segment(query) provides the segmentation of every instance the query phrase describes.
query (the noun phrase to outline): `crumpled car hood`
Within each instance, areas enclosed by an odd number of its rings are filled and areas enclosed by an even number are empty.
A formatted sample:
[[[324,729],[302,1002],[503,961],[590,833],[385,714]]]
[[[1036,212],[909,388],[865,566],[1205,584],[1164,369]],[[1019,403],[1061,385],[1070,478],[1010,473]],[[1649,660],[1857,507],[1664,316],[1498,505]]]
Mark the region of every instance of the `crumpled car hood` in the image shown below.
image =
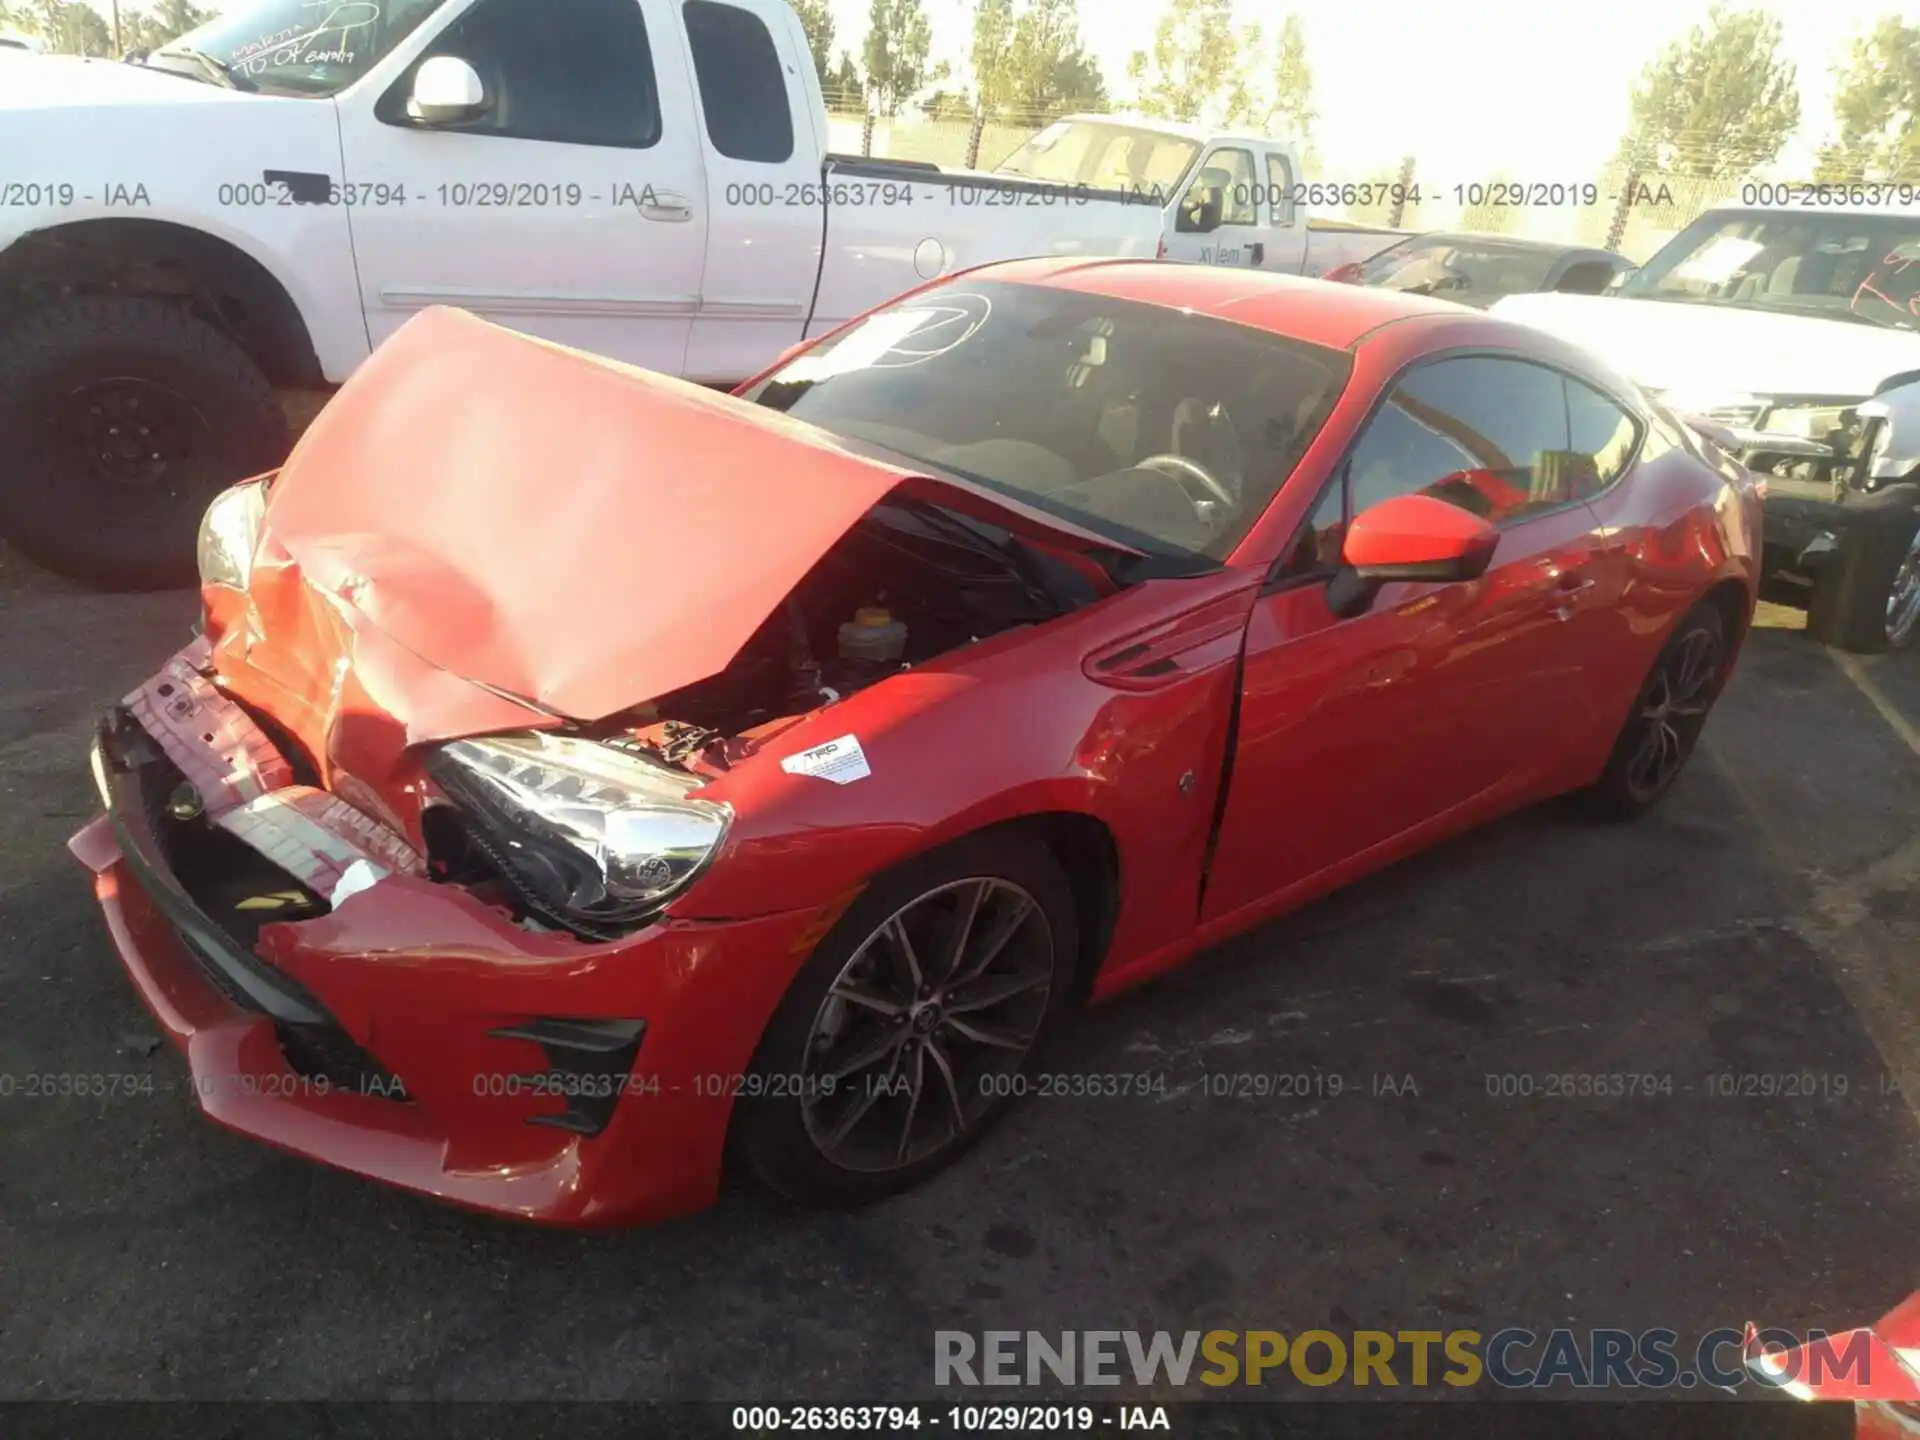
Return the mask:
[[[435,668],[576,720],[602,719],[722,671],[824,553],[888,493],[900,488],[1065,548],[1122,548],[987,492],[902,469],[775,412],[673,379],[525,337],[448,308],[419,314],[373,354],[306,432],[270,490],[262,559],[282,551],[313,587],[347,605],[392,640]]]

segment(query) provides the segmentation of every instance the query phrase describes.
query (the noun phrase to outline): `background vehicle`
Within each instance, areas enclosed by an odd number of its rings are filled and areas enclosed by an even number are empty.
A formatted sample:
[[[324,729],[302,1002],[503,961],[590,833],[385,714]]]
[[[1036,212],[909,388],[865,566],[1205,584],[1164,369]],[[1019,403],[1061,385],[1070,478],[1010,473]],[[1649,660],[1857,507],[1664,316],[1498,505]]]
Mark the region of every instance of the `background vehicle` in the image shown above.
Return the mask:
[[[7,51],[41,53],[45,48],[45,42],[37,36],[30,36],[10,29],[0,28],[0,51]]]
[[[223,494],[201,535],[206,633],[104,720],[94,762],[109,815],[75,837],[132,978],[196,1068],[245,1069],[258,1083],[193,1087],[222,1123],[370,1176],[517,1217],[580,1225],[655,1218],[706,1202],[729,1152],[793,1197],[832,1204],[895,1191],[949,1162],[1019,1096],[1063,1013],[1169,970],[1210,944],[1480,821],[1567,790],[1614,818],[1642,814],[1672,787],[1732,666],[1751,617],[1759,511],[1750,476],[1643,406],[1630,385],[1552,338],[1438,301],[1192,265],[1033,259],[952,276],[864,317],[724,398],[436,310],[410,324],[332,401],[277,478]],[[259,893],[297,900],[261,923]],[[290,1074],[337,1087],[314,1098]]]
[[[1295,148],[1279,140],[1247,134],[1222,134],[1194,124],[1135,115],[1088,114],[1065,117],[1042,130],[999,164],[993,174],[1126,194],[1157,205],[1161,197],[1184,195],[1184,202],[1170,211],[1160,258],[1317,276],[1369,254],[1407,232],[1306,218],[1320,191],[1344,189],[1303,181]]]
[[[1434,232],[1399,241],[1360,263],[1346,265],[1328,273],[1324,278],[1433,296],[1484,309],[1505,295],[1531,292],[1602,293],[1634,266],[1628,258],[1609,251],[1559,243],[1462,232]]]
[[[1888,207],[1845,209],[1809,206],[1712,210],[1677,235],[1610,297],[1522,295],[1498,302],[1494,311],[1586,345],[1677,411],[1701,413],[1725,426],[1743,463],[1768,476],[1766,557],[1770,597],[1807,606],[1810,631],[1828,644],[1858,652],[1911,647],[1920,637],[1920,302],[1920,213]]]
[[[1162,244],[1224,265],[1302,232],[1300,207],[1259,205],[1260,230],[1243,246],[1235,209],[1217,223],[1188,176],[1161,194],[1112,191],[824,154],[827,115],[801,23],[783,0],[415,0],[317,10],[299,0],[252,0],[130,65],[56,57],[23,58],[0,89],[0,153],[32,153],[37,177],[0,209],[0,426],[27,438],[0,474],[0,532],[44,565],[95,583],[131,587],[188,583],[193,528],[212,493],[285,457],[289,436],[272,388],[337,385],[414,312],[444,302],[529,333],[700,382],[735,384],[790,346],[929,278],[993,258],[1033,254],[1153,256]],[[1207,141],[1194,154],[1206,175],[1296,175],[1290,150],[1263,140],[1256,172],[1243,145]]]

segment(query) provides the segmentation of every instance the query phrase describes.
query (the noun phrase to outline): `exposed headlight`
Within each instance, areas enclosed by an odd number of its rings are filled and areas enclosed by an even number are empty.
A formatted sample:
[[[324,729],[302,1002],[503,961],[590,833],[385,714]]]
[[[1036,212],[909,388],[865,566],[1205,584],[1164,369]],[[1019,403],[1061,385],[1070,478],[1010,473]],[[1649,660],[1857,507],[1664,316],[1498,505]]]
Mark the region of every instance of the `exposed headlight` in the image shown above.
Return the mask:
[[[591,740],[532,732],[448,743],[429,752],[426,763],[430,775],[468,819],[470,836],[495,862],[529,905],[553,921],[590,938],[613,939],[650,919],[674,893],[684,888],[717,852],[732,820],[731,806],[687,797],[702,780]]]
[[[224,491],[213,500],[204,515],[199,532],[197,550],[198,570],[203,583],[245,591],[250,581],[253,556],[265,511],[266,487],[263,481],[248,481]]]

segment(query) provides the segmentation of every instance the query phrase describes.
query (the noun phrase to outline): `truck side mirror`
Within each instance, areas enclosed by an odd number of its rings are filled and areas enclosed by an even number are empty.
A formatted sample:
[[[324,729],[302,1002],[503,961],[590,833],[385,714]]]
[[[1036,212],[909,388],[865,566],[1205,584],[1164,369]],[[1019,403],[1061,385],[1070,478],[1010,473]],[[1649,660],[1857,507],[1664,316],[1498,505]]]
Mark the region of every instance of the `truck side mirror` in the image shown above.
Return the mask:
[[[1203,188],[1195,186],[1182,201],[1176,220],[1176,230],[1185,233],[1208,233],[1220,227],[1224,213],[1224,191],[1217,188]]]
[[[489,104],[481,78],[468,62],[456,56],[442,55],[426,60],[415,73],[406,109],[409,118],[427,125],[451,124],[471,119],[485,112]]]

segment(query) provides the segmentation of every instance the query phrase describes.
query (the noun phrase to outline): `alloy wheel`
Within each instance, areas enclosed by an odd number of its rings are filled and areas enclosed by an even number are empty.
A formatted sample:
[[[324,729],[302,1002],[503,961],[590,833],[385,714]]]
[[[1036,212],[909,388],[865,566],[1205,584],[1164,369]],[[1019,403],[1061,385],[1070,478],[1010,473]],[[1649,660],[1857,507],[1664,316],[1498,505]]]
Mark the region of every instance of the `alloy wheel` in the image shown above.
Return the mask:
[[[914,1165],[967,1137],[1002,1098],[1014,1092],[1013,1082],[1039,1035],[1056,980],[1056,951],[1046,911],[1024,887],[1002,877],[972,877],[938,886],[904,905],[871,933],[846,962],[816,1013],[808,1039],[800,1104],[807,1134],[822,1156],[845,1170],[882,1174]]]
[[[1889,588],[1885,616],[1885,634],[1890,647],[1898,648],[1905,644],[1920,623],[1920,528],[1915,534]]]
[[[1711,628],[1696,628],[1687,632],[1663,657],[1642,695],[1634,718],[1638,737],[1626,769],[1627,785],[1638,801],[1658,795],[1672,782],[1684,764],[1704,724],[1721,666],[1721,643]]]

